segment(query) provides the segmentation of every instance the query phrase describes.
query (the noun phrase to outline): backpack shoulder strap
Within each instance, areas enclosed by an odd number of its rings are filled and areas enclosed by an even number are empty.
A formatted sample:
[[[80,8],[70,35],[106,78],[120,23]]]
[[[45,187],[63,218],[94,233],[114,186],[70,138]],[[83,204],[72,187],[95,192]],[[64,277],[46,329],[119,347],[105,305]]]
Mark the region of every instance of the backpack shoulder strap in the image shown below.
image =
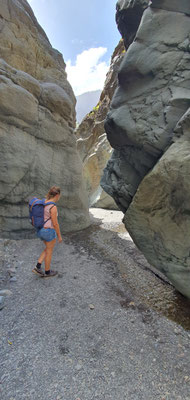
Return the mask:
[[[51,204],[56,205],[56,203],[52,201],[44,202],[46,201],[45,197],[42,201],[44,206],[49,205]]]
[[[51,208],[50,207],[49,212],[50,214],[51,210],[56,204],[55,202],[50,202],[52,201],[45,203],[44,206],[48,205],[53,204]],[[44,221],[44,226],[45,224],[45,223],[51,219],[51,217],[48,218],[48,219]]]
[[[35,199],[31,205],[30,206],[30,210],[32,210],[33,206],[39,201],[41,201],[39,199]]]

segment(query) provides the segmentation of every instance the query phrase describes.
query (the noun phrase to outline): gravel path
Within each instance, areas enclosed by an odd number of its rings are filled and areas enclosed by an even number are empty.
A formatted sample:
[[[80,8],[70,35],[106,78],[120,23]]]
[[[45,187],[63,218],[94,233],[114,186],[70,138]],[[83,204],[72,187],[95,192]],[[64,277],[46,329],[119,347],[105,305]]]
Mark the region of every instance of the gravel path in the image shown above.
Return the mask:
[[[0,313],[1,324],[0,329],[1,362],[0,397],[4,400],[170,400],[190,400],[190,324],[189,303],[181,296],[176,293],[173,287],[152,273],[150,267],[135,247],[122,226],[121,221],[122,213],[114,211],[91,210],[94,218],[92,227],[82,232],[66,235],[62,244],[57,244],[53,259],[53,267],[59,271],[58,277],[45,280],[34,275],[31,271],[43,246],[38,240],[25,240],[17,241],[1,240],[1,256],[4,261],[0,267],[0,288],[12,291],[5,296],[5,304]],[[17,279],[10,280],[10,275]]]

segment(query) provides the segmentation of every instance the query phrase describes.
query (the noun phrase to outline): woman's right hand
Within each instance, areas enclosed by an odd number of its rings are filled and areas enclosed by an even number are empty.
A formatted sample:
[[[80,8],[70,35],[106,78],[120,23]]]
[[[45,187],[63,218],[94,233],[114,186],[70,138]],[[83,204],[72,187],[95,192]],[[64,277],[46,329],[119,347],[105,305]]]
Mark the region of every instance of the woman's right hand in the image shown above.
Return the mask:
[[[60,244],[63,240],[61,236],[59,238],[58,236],[58,241]]]

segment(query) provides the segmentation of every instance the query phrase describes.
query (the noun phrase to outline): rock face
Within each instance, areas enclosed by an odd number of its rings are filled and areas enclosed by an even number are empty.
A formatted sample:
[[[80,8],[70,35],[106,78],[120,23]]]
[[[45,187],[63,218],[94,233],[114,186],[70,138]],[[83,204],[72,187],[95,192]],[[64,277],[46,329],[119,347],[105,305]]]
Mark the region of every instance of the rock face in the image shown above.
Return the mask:
[[[124,41],[125,47],[127,49],[134,39],[141,20],[143,12],[147,8],[149,1],[150,0],[119,0],[116,5],[116,20],[118,27],[118,29]]]
[[[97,105],[84,119],[77,129],[77,136],[78,138],[77,145],[83,164],[83,170],[84,178],[89,196],[89,206],[105,208],[116,209],[117,207],[113,199],[106,193],[102,189],[100,185],[100,179],[104,168],[112,152],[112,149],[108,141],[105,133],[104,124],[105,118],[109,108],[110,102],[112,98],[118,82],[117,81],[118,70],[124,55],[125,50],[124,47],[123,42],[121,39],[112,56],[110,68],[108,72],[103,91],[100,96],[100,100]]]
[[[82,180],[82,165],[76,147],[76,141],[74,132],[75,124],[75,97],[66,77],[65,66],[62,56],[59,52],[52,48],[44,32],[38,23],[28,3],[24,0],[4,0],[0,5],[0,168],[1,172],[0,181],[1,186],[0,201],[0,232],[3,237],[19,238],[24,237],[30,237],[32,231],[28,221],[28,198],[34,195],[41,197],[45,195],[51,185],[59,185],[63,192],[59,210],[60,222],[62,231],[81,229],[89,225],[89,220],[87,206],[87,198]]]
[[[190,53],[190,4],[188,0],[152,0],[151,4],[144,13],[138,30],[134,40],[127,52],[119,71],[119,86],[116,90],[106,122],[106,128],[108,139],[114,150],[113,155],[106,168],[102,182],[103,188],[112,195],[120,208],[125,214],[124,220],[126,227],[137,245],[145,255],[149,262],[163,272],[181,293],[190,298],[190,260],[189,255],[190,241],[188,233],[190,226],[189,198],[190,194],[189,177],[190,123],[190,73],[189,69]],[[123,1],[122,4],[131,2]]]

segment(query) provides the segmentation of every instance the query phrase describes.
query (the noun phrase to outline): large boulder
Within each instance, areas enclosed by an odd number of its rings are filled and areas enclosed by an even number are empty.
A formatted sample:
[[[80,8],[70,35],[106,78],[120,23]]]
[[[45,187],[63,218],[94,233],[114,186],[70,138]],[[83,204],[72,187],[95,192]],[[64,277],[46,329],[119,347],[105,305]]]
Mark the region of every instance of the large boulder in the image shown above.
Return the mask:
[[[190,102],[190,74],[189,70],[190,54],[190,4],[188,0],[177,1],[169,0],[152,0],[150,6],[145,10],[137,33],[125,56],[119,71],[119,85],[113,98],[106,122],[106,130],[108,139],[114,150],[112,157],[107,166],[102,181],[102,186],[109,194],[113,196],[120,209],[125,213],[124,222],[134,241],[144,254],[150,263],[165,273],[178,290],[190,298],[190,269],[189,254],[190,242],[188,231],[190,226],[189,209],[190,186],[188,181],[190,140],[189,108]]]
[[[189,170],[190,172],[190,107],[189,109],[176,128],[176,134],[173,139],[174,142],[164,154],[153,169],[143,180],[124,218],[125,225],[137,245],[142,251],[150,263],[164,273],[179,291],[190,298],[190,240],[189,236],[190,228],[190,205],[189,201],[190,189]]]
[[[46,194],[51,185],[60,185],[62,192],[59,210],[61,230],[67,231],[85,228],[89,223],[87,199],[82,178],[82,164],[76,148],[75,127],[75,98],[71,87],[67,80],[64,61],[61,54],[51,46],[45,33],[38,23],[26,0],[4,0],[0,5],[0,168],[1,172],[0,177],[1,190],[0,195],[0,232],[3,237],[19,238],[31,236],[32,232],[28,219],[28,198],[34,195],[41,197]]]

